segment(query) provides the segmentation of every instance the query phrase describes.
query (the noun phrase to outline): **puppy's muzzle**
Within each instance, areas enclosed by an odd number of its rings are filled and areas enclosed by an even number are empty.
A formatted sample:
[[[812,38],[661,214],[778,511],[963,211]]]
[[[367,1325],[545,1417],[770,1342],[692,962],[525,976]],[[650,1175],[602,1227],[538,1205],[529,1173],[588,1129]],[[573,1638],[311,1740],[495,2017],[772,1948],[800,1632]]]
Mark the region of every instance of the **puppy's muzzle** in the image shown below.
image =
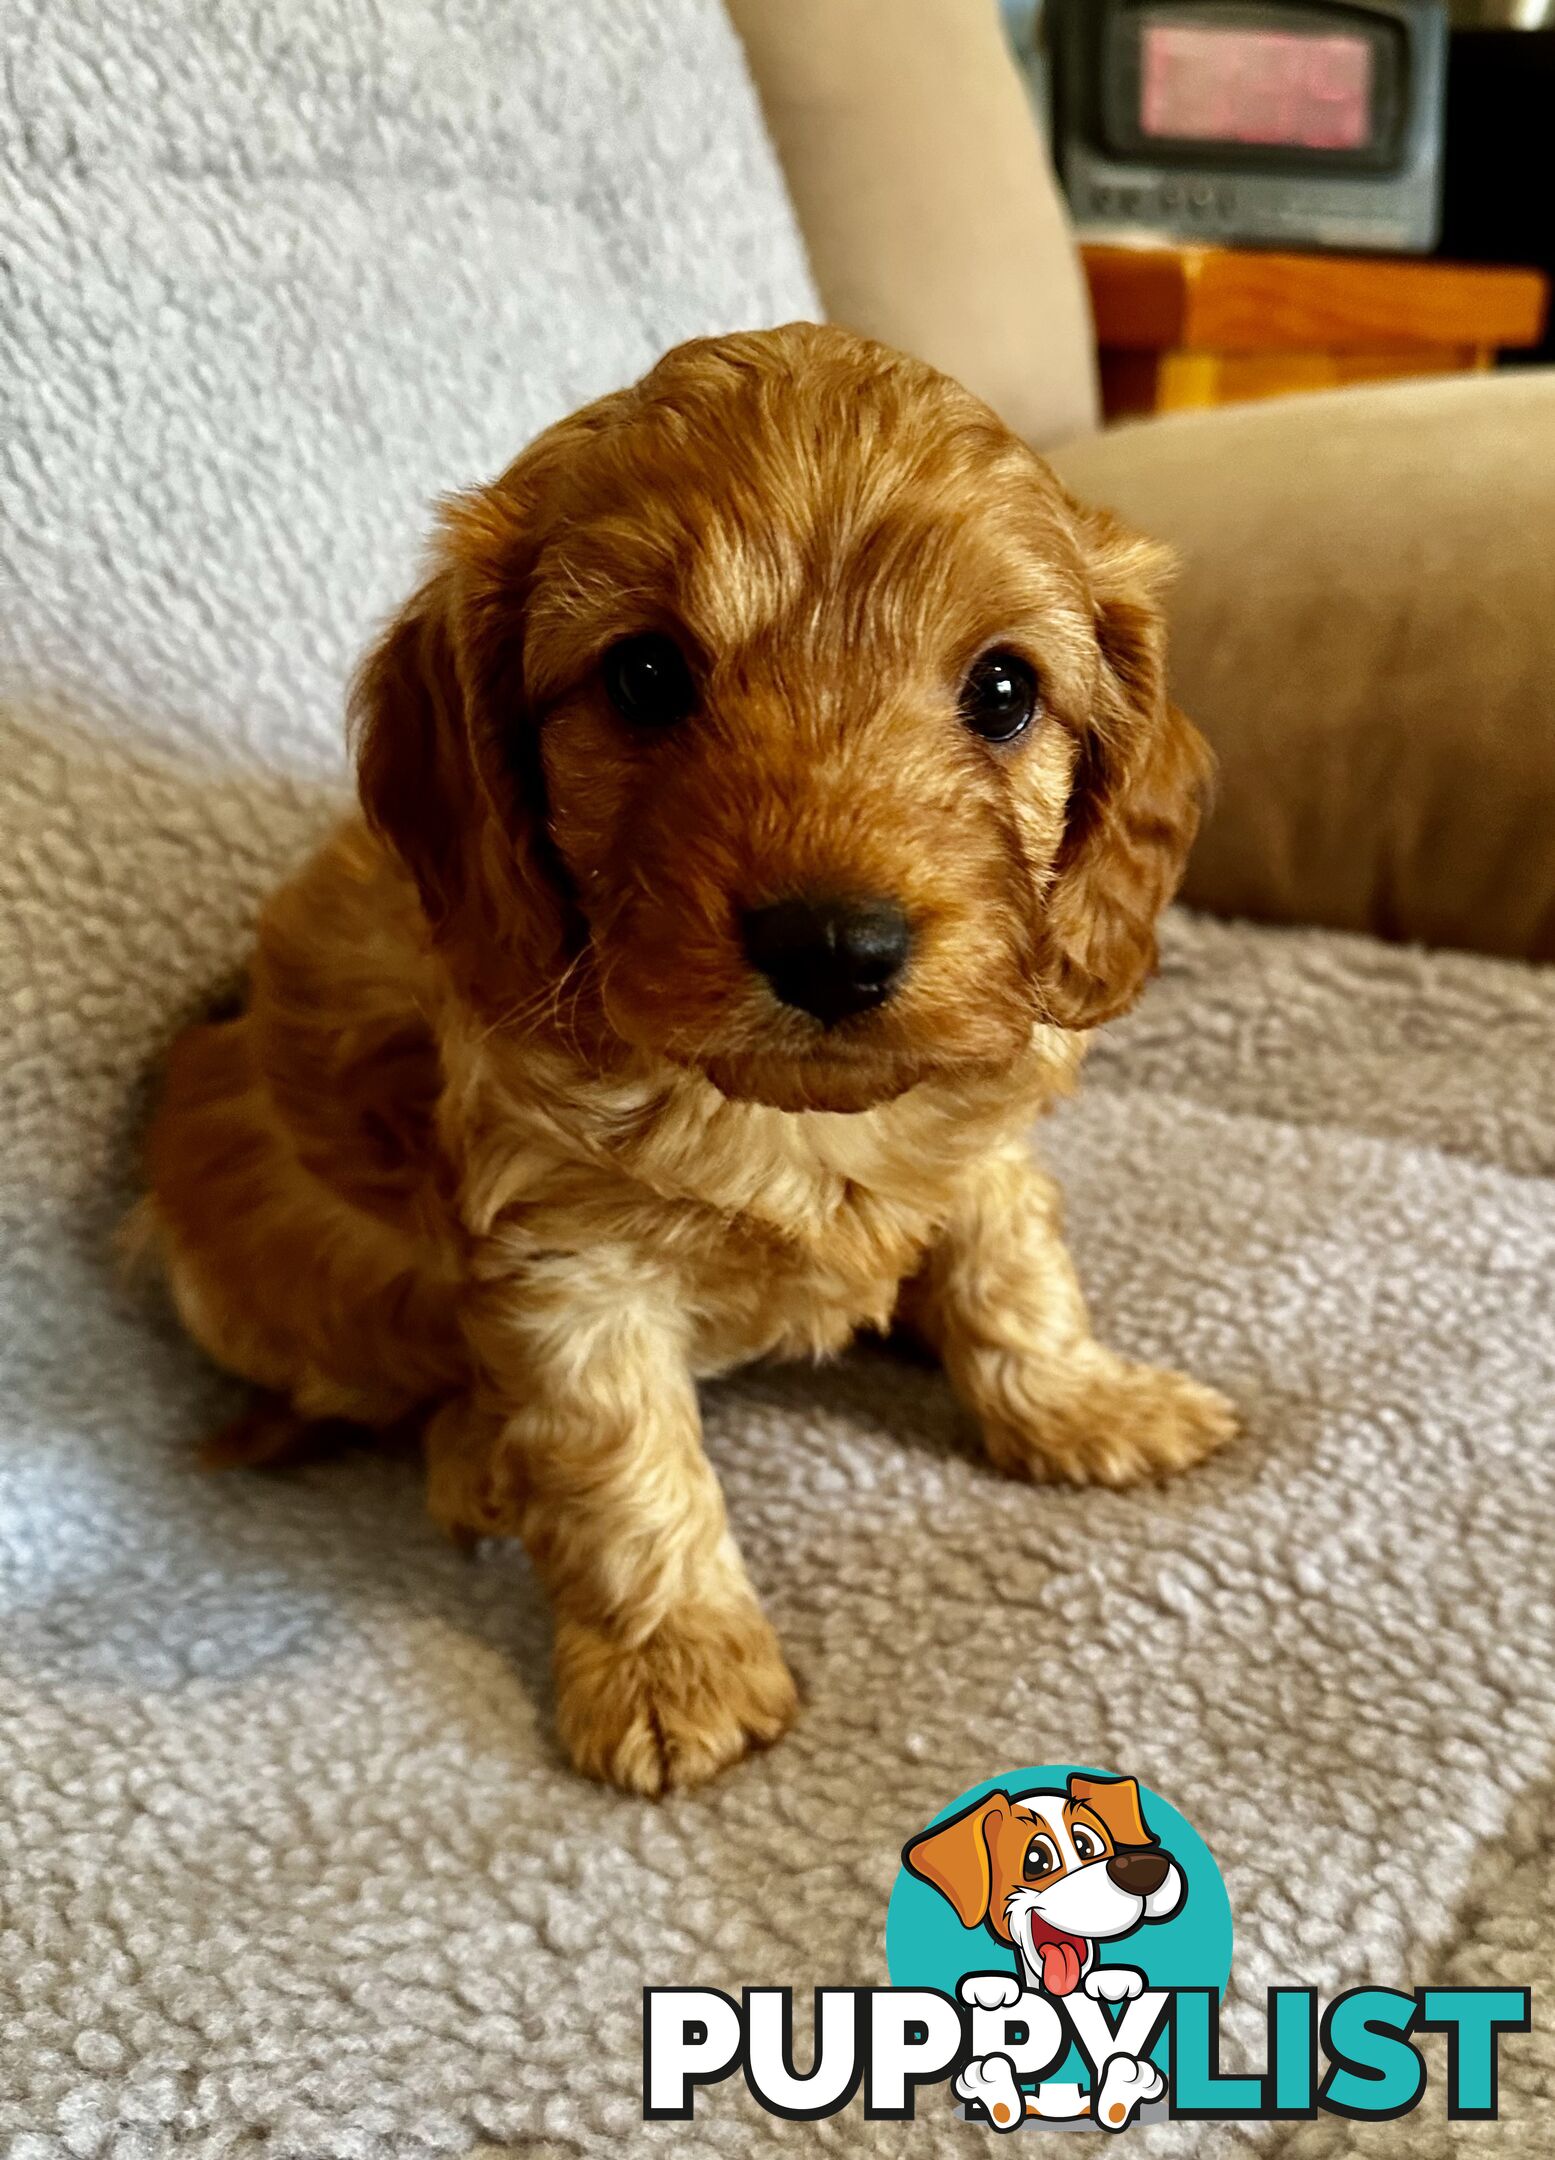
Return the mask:
[[[1116,1851],[1106,1862],[1106,1873],[1119,1888],[1130,1894],[1148,1899],[1166,1880],[1170,1865],[1168,1857],[1156,1851],[1124,1851]]]
[[[901,975],[910,953],[911,930],[904,910],[889,899],[800,896],[746,911],[742,924],[747,955],[782,1002],[812,1015],[826,1027],[885,1002]]]

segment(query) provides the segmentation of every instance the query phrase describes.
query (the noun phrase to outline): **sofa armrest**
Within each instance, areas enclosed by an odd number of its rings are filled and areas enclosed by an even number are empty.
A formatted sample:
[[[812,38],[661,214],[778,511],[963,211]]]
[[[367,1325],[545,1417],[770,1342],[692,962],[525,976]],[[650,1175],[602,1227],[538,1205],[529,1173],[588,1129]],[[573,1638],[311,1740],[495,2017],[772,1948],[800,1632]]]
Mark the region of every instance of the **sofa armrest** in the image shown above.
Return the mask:
[[[1191,864],[1185,897],[1218,912],[1339,927],[1529,958],[1555,958],[1555,371],[1377,386],[1145,422],[1068,446],[1053,460],[1072,489],[1177,546],[1183,569],[1174,604],[1174,692],[1209,735],[1221,763],[1217,802]]]
[[[1066,215],[1031,105],[1002,30],[994,0],[729,0],[788,180],[828,317],[932,362],[984,397],[1016,432],[1040,446],[1095,426],[1097,410],[1095,359],[1088,300]]]

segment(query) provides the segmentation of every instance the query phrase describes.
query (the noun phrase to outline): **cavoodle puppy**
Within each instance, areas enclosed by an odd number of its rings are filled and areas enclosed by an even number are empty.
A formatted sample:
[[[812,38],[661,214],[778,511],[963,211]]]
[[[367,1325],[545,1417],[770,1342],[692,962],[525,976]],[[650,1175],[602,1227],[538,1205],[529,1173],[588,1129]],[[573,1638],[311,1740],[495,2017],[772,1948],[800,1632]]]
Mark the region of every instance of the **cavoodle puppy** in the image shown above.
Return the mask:
[[[643,1792],[693,1784],[785,1730],[797,1699],[700,1444],[696,1381],[754,1358],[836,1353],[859,1328],[909,1327],[936,1351],[999,1469],[1031,1480],[1120,1483],[1189,1465],[1232,1432],[1228,1404],[1192,1380],[1129,1362],[1095,1340],[1061,1235],[1057,1193],[1027,1151],[1031,1119],[1073,1085],[1090,1030],[1128,1007],[1155,962],[1155,926],[1192,840],[1208,755],[1164,689],[1161,551],[1079,504],[986,407],[930,368],[836,329],[800,326],[696,342],[541,436],[498,481],[444,506],[427,579],[366,661],[353,696],[360,809],[263,912],[245,1011],[176,1043],[149,1145],[148,1221],[184,1323],[217,1361],[271,1393],[226,1452],[280,1453],[300,1420],[423,1425],[431,1512],[454,1533],[520,1537],[553,1601],[559,1728],[579,1769]]]

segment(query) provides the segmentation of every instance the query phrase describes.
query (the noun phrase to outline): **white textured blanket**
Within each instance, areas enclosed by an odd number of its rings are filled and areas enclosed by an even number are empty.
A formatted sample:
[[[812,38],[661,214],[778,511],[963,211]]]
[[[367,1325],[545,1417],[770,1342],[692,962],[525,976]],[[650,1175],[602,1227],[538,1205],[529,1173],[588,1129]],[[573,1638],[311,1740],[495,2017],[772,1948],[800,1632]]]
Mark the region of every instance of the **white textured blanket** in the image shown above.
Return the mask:
[[[969,1449],[942,1384],[875,1351],[827,1371],[759,1371],[709,1394],[708,1433],[742,1539],[809,1698],[793,1738],[706,1793],[651,1808],[580,1784],[560,1762],[548,1727],[544,1610],[520,1557],[502,1549],[465,1563],[423,1521],[410,1466],[363,1458],[280,1478],[199,1478],[189,1450],[227,1397],[183,1345],[112,1308],[99,1276],[24,1237],[11,1248],[10,1318],[26,1323],[6,1382],[4,1699],[5,2021],[0,2127],[62,2134],[16,2153],[419,2153],[789,2149],[735,2081],[705,2095],[695,2128],[646,2131],[636,2112],[640,1986],[882,1980],[883,1914],[901,1839],[972,1780],[1036,1758],[1126,1764],[1194,1815],[1229,1876],[1243,2007],[1273,1981],[1549,1984],[1555,1950],[1549,1779],[1555,1696],[1549,1557],[1555,1510],[1552,1342],[1555,982],[1505,965],[1403,955],[1333,938],[1179,923],[1157,988],[1046,1135],[1070,1192],[1073,1235],[1107,1329],[1133,1350],[1181,1359],[1240,1398],[1250,1429],[1241,1447],[1161,1492],[1040,1495],[996,1481]],[[1327,2123],[1262,2132],[1279,2150],[1545,2155],[1555,2067],[1547,2025],[1505,2046],[1500,2124],[1445,2126],[1437,2100],[1390,2132]],[[933,2111],[913,2133],[848,2117],[789,2138],[795,2150],[958,2152],[969,2132]],[[1149,2149],[1214,2153],[1235,2132],[1152,2131]],[[172,828],[178,798],[147,793],[147,828]]]
[[[680,332],[808,311],[805,269],[735,49],[710,0],[278,0],[13,0],[7,19],[0,672],[0,1357],[0,2151],[10,2155],[405,2160],[424,2154],[969,2150],[963,2126],[776,2125],[725,2084],[690,2128],[644,2129],[637,2106],[641,1984],[874,1981],[899,1842],[969,1781],[1038,1758],[1134,1768],[1196,1819],[1229,1875],[1244,2006],[1271,1980],[1535,1983],[1555,1973],[1552,1884],[1555,1133],[1555,980],[1517,968],[1201,924],[1176,926],[1166,975],[1047,1134],[1100,1318],[1120,1344],[1190,1365],[1244,1404],[1246,1442],[1162,1492],[1039,1495],[999,1483],[975,1459],[940,1382],[869,1351],[828,1372],[759,1372],[710,1392],[708,1433],[743,1541],[809,1698],[794,1738],[707,1793],[652,1809],[578,1783],[550,1737],[544,1612],[516,1553],[462,1562],[423,1521],[410,1466],[364,1457],[280,1478],[199,1478],[192,1443],[233,1397],[172,1332],[114,1291],[106,1259],[146,1070],[173,1023],[237,959],[254,900],[318,826],[338,775],[339,681],[374,617],[404,587],[427,494],[495,467],[546,417],[637,368]],[[1438,2104],[1387,2133],[1323,2123],[1261,2133],[1277,2150],[1544,2155],[1555,2076],[1548,2024],[1505,2048],[1501,2125],[1442,2127]],[[1233,2133],[1154,2131],[1146,2149],[1214,2153]]]

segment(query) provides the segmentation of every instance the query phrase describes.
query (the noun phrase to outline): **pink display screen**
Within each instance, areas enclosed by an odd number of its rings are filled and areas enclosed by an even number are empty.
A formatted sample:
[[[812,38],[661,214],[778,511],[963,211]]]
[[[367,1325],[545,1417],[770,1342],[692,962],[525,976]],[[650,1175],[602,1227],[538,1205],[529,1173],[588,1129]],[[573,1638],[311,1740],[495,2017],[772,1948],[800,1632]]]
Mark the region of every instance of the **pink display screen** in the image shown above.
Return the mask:
[[[1374,57],[1369,39],[1347,34],[1314,34],[1156,22],[1142,26],[1141,130],[1152,138],[1284,146],[1333,151],[1362,149],[1370,140]]]

